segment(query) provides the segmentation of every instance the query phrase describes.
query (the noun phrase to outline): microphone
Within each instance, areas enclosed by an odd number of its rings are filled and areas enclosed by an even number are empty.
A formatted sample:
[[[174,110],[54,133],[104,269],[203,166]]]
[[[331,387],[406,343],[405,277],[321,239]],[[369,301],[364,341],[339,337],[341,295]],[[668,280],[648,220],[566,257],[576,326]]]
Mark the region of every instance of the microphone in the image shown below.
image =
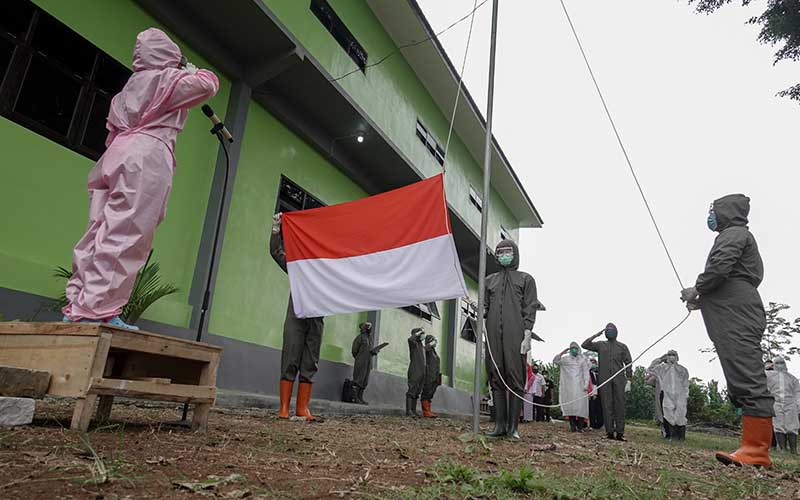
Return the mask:
[[[210,106],[206,104],[201,107],[202,111],[210,120],[214,126],[211,131],[213,133],[221,133],[222,135],[228,142],[233,143],[234,141],[233,137],[224,124],[218,117]]]

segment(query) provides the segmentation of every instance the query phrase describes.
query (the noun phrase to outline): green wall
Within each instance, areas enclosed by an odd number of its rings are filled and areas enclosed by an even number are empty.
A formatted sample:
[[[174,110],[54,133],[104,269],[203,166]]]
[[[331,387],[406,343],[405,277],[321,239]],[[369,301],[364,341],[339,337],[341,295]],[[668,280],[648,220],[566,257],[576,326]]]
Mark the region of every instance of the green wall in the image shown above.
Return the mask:
[[[338,82],[366,112],[425,177],[440,173],[442,169],[415,135],[416,119],[420,119],[443,147],[446,141],[450,118],[442,113],[402,55],[398,53],[381,64],[367,69],[366,74],[358,71]],[[280,19],[309,52],[334,78],[357,69],[355,64],[310,10],[308,1],[261,0]],[[470,183],[479,193],[482,189],[482,169],[455,133],[449,147],[445,182],[448,201],[478,234],[480,230],[480,214],[469,201]],[[396,46],[364,0],[329,0],[334,10],[368,53],[369,64],[396,50]],[[513,232],[519,225],[496,192],[492,196],[490,212],[489,242],[492,246],[499,241],[500,224]]]
[[[0,201],[0,235],[0,286],[53,297],[63,291],[63,283],[51,277],[54,266],[71,266],[71,250],[86,229],[88,211],[87,176],[94,162],[22,127],[4,118],[0,118],[0,147],[4,152],[4,168],[0,169],[0,185],[4,188]],[[179,139],[176,154],[178,163],[166,219],[156,232],[154,258],[161,263],[164,277],[182,289],[180,293],[160,301],[148,310],[145,318],[187,327],[191,309],[187,302],[187,294],[191,284],[213,170],[216,162],[217,144],[209,135],[207,119],[198,112],[192,112]],[[135,35],[145,28],[159,25],[131,0],[98,1],[94,0],[34,0],[38,5],[129,68]],[[220,93],[209,102],[217,109],[226,109],[230,84],[222,77]],[[189,59],[202,67],[209,67],[204,60],[175,38]]]
[[[470,391],[473,389],[474,372],[475,363],[474,361],[476,344],[463,339],[459,335],[465,319],[462,314],[456,327],[456,341],[455,374],[454,387],[461,390]],[[478,296],[478,287],[476,282],[467,276],[465,276],[465,281],[470,299],[477,302]]]

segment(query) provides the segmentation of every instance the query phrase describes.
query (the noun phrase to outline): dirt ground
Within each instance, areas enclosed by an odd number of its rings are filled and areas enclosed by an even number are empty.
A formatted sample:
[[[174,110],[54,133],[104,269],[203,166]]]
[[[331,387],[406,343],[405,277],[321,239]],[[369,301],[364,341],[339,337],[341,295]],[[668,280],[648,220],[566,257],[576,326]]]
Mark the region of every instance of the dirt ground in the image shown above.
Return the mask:
[[[0,499],[118,499],[267,498],[307,499],[316,498],[605,498],[723,498],[800,499],[800,461],[783,455],[772,470],[725,468],[716,464],[709,450],[736,444],[733,439],[690,433],[686,445],[661,442],[657,429],[636,426],[628,430],[629,443],[608,442],[598,431],[585,434],[567,433],[565,425],[548,423],[522,424],[522,441],[514,442],[470,438],[468,422],[441,418],[421,420],[381,416],[332,417],[320,424],[279,421],[274,412],[262,410],[213,410],[206,434],[160,424],[180,418],[178,408],[115,405],[111,423],[84,434],[68,430],[71,408],[68,401],[40,401],[34,426],[0,430]]]

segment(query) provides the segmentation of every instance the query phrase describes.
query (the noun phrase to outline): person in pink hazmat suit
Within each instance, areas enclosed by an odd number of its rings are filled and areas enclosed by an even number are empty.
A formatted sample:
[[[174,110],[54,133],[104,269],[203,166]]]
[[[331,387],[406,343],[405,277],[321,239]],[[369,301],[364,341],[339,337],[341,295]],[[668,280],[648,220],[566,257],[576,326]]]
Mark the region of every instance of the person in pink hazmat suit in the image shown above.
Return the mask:
[[[151,27],[137,36],[133,54],[133,73],[120,93],[113,98],[107,120],[106,151],[89,174],[88,185],[90,203],[88,229],[73,250],[73,274],[66,287],[67,305],[63,308],[64,322],[103,322],[126,328],[137,329],[122,322],[119,316],[130,297],[135,280],[150,251],[156,227],[164,218],[176,163],[174,154],[177,136],[184,126],[190,108],[215,95],[219,86],[216,74],[206,70],[199,70],[182,56],[180,48],[162,31]]]

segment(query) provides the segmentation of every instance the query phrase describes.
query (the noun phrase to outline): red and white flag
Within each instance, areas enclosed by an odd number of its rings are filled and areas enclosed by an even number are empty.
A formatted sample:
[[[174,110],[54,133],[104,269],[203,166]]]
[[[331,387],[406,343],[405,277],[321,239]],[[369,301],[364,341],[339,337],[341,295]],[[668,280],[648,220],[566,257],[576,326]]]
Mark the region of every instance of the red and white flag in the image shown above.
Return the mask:
[[[402,188],[366,198],[333,206],[282,214],[282,227],[288,272],[295,314],[302,318],[400,307],[466,296],[466,289],[449,222],[444,192],[443,176],[439,175]]]

